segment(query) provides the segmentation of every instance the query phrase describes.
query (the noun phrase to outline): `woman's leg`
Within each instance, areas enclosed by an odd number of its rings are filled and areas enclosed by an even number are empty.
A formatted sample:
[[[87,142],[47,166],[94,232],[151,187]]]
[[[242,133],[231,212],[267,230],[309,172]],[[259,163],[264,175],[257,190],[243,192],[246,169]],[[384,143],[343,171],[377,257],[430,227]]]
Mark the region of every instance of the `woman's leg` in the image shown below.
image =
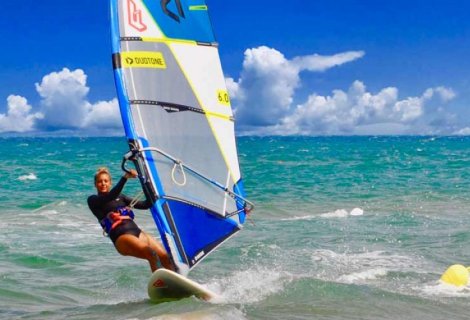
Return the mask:
[[[142,231],[140,235],[139,234],[139,239],[141,239],[147,243],[157,254],[163,267],[170,270],[174,270],[173,266],[167,253],[163,246],[152,237],[143,231]]]
[[[116,240],[115,245],[116,249],[121,255],[128,256],[132,256],[143,259],[147,260],[149,262],[152,272],[158,269],[158,251],[151,247],[148,242],[147,237],[142,238],[143,231],[138,238],[133,235],[129,234],[123,234]]]

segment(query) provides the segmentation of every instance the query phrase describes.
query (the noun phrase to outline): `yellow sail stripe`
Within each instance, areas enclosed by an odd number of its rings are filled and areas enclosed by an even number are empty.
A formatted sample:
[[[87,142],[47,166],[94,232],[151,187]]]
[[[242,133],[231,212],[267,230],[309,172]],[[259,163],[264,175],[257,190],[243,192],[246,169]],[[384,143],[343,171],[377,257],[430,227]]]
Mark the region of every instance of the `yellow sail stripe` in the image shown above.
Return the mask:
[[[142,37],[142,41],[147,42],[151,42],[170,43],[182,43],[190,45],[197,45],[197,42],[192,40],[179,39],[165,38],[158,38],[146,37]]]
[[[206,112],[205,110],[205,113],[206,115],[220,118],[224,120],[231,121],[233,122],[234,120],[232,116],[228,116],[224,114],[217,113],[211,112]]]

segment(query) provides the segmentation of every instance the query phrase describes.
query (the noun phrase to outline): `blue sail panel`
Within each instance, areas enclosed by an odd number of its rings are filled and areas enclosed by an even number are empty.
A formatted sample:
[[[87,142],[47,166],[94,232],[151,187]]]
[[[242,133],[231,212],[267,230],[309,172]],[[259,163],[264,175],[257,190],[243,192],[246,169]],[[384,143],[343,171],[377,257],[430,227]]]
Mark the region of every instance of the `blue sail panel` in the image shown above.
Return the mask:
[[[201,0],[175,0],[167,1],[143,0],[143,2],[157,23],[163,33],[167,38],[191,40],[196,41],[211,43],[215,41],[205,1]]]
[[[228,219],[222,218],[203,209],[195,206],[178,201],[171,200],[169,203],[174,221],[178,228],[177,232],[180,236],[181,243],[187,256],[189,267],[193,266],[222,242],[240,229],[239,225]],[[189,221],[194,221],[194,223],[186,223]]]

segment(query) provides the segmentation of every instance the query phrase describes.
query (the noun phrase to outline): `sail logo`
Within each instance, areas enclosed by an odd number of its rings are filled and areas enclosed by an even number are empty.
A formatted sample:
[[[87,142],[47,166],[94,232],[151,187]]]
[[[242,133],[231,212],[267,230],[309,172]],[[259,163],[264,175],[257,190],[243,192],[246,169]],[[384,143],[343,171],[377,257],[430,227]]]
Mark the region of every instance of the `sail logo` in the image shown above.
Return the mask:
[[[160,288],[166,287],[166,286],[165,282],[161,279],[158,279],[153,283],[153,287]]]
[[[185,18],[185,14],[183,10],[183,8],[181,4],[181,0],[175,0],[175,3],[178,11],[178,15],[175,13],[169,10],[168,7],[169,3],[173,1],[171,0],[161,0],[161,6],[164,13],[174,20],[178,22],[180,22],[180,18]]]
[[[206,252],[202,251],[200,252],[196,255],[194,256],[193,263],[194,263],[201,259],[205,254],[205,253]]]
[[[136,51],[132,52],[121,52],[121,59],[122,67],[133,68],[151,68],[166,69],[166,63],[162,53],[160,52],[145,52]]]
[[[143,21],[142,14],[142,10],[140,10],[134,0],[129,0],[127,1],[128,13],[128,21],[129,25],[135,29],[140,32],[147,30],[147,26]]]

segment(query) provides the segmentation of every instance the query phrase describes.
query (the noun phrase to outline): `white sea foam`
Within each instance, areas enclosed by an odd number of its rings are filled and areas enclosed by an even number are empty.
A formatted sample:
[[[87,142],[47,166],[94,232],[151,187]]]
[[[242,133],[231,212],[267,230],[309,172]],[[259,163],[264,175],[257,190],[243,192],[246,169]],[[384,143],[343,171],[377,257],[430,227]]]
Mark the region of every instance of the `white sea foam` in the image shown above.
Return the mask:
[[[429,296],[450,297],[470,297],[470,286],[463,286],[459,287],[447,284],[439,280],[432,284],[421,287],[414,288],[415,290],[420,291]]]
[[[383,251],[377,251],[358,253],[338,253],[328,250],[316,250],[312,257],[312,261],[317,265],[322,265],[325,270],[319,274],[320,278],[330,281],[336,281],[344,283],[362,283],[382,277],[386,276],[388,272],[399,271],[418,268],[416,259],[411,257],[394,254],[390,254]]]
[[[359,208],[355,208],[351,210],[350,215],[353,216],[359,216],[363,215],[364,212],[363,209]]]
[[[364,213],[363,209],[359,208],[354,208],[349,212],[345,209],[338,209],[334,211],[320,214],[321,215],[314,215],[310,214],[285,218],[281,219],[281,221],[286,221],[307,220],[311,220],[315,219],[319,216],[323,218],[344,218],[350,216],[360,216]]]
[[[84,225],[80,222],[64,222],[66,223],[61,223],[57,224],[58,227],[67,228],[71,228],[76,229],[76,228],[81,226]]]
[[[19,177],[18,176],[18,180],[22,181],[31,180],[37,180],[37,176],[33,173],[31,173],[27,175],[23,175]]]
[[[52,213],[55,214],[59,212],[56,210],[51,209],[45,210],[44,209],[57,206],[65,206],[67,205],[67,201],[63,201],[65,200],[61,201],[58,201],[54,202],[41,206],[41,207],[34,210],[32,211],[35,212],[39,212],[48,214]]]
[[[380,277],[386,276],[388,272],[385,268],[377,268],[375,269],[371,269],[359,272],[355,272],[347,275],[344,275],[338,278],[339,282],[349,283],[353,283],[362,282],[366,280],[374,280]]]
[[[359,216],[363,215],[364,212],[363,209],[359,208],[354,208],[349,212],[345,209],[338,209],[332,212],[329,212],[321,214],[320,216],[324,218],[342,218],[350,216]]]
[[[282,221],[288,221],[305,220],[311,220],[316,218],[316,216],[314,215],[306,215],[304,216],[298,216],[287,218],[279,219]]]
[[[329,212],[321,214],[320,216],[324,218],[341,218],[346,217],[350,214],[344,209],[338,209],[332,212]]]
[[[39,215],[44,216],[57,215],[58,213],[58,211],[57,210],[49,209],[47,210],[43,210],[39,212]]]

